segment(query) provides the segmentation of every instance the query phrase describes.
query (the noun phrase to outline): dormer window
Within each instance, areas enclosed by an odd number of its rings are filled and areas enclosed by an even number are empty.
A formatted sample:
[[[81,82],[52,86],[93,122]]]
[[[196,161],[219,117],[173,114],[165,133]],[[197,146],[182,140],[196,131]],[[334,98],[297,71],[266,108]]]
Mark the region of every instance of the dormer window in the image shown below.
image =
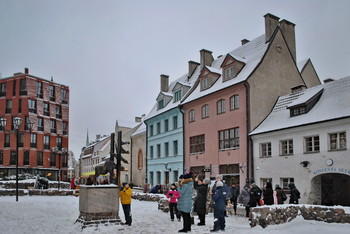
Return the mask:
[[[207,78],[203,78],[201,81],[201,90],[204,90],[209,88],[210,86],[210,77],[205,77]]]
[[[174,95],[174,102],[176,102],[181,100],[181,95],[182,97],[181,92],[181,90],[179,90],[175,92]]]
[[[300,91],[298,92],[303,92],[299,97],[286,107],[290,110],[290,116],[292,117],[308,113],[316,104],[320,98],[323,92],[323,88],[313,88],[313,89],[305,91],[306,92]]]
[[[298,108],[291,109],[291,116],[296,116],[301,115],[306,113],[306,106],[302,106],[300,107],[296,107]]]
[[[230,80],[231,79],[235,77],[236,77],[236,72],[235,74],[234,67],[233,66],[226,68],[224,71],[224,81]]]
[[[158,101],[158,110],[164,108],[164,99],[162,99]]]

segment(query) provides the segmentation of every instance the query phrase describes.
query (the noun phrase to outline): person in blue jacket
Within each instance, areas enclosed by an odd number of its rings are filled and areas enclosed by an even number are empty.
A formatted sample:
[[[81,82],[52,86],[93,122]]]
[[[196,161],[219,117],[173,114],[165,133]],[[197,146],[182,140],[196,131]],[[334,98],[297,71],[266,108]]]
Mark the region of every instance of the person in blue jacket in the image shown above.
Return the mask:
[[[190,174],[186,174],[182,176],[180,176],[180,184],[179,182],[180,187],[179,191],[180,195],[177,206],[178,209],[181,213],[183,220],[183,229],[179,230],[179,232],[183,232],[186,233],[190,231],[191,231],[191,217],[190,213],[192,209],[193,201],[192,203],[193,183],[192,175]]]
[[[225,209],[226,207],[225,202],[227,197],[227,193],[225,189],[223,187],[223,183],[220,181],[216,183],[216,188],[215,193],[212,198],[215,203],[214,206],[214,227],[211,231],[210,229],[211,232],[216,232],[220,230],[224,231],[225,229]]]

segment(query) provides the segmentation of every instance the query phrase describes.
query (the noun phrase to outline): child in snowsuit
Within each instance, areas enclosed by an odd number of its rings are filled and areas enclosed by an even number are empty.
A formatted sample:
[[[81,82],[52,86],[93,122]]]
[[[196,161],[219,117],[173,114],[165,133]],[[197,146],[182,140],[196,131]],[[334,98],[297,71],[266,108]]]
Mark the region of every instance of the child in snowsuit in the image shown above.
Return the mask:
[[[225,203],[227,195],[227,193],[225,189],[223,187],[223,183],[220,181],[216,183],[216,188],[215,193],[212,198],[215,203],[214,208],[214,227],[212,231],[211,229],[211,232],[215,232],[221,230],[225,230],[225,207],[226,207]]]

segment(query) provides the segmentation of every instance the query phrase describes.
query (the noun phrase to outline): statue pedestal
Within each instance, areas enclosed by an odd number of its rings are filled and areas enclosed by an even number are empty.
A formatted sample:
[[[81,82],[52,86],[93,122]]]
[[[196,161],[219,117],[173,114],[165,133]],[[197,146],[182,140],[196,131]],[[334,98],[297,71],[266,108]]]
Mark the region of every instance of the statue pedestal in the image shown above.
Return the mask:
[[[76,222],[82,223],[82,228],[89,226],[98,226],[99,224],[108,225],[118,225],[121,221],[119,217],[119,190],[118,186],[114,185],[100,185],[96,186],[92,185],[93,186],[81,186],[79,192],[79,208],[80,214]]]

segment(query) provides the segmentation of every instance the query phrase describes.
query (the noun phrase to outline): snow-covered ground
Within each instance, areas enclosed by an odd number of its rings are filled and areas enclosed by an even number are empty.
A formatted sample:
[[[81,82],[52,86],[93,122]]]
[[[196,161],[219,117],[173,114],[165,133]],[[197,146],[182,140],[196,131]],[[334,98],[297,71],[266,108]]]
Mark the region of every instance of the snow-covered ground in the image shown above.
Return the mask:
[[[133,221],[132,226],[123,226],[119,225],[109,226],[90,227],[82,230],[81,225],[75,222],[79,215],[79,197],[67,196],[60,197],[46,196],[20,196],[18,203],[12,195],[7,197],[0,197],[0,233],[22,234],[58,233],[117,233],[142,233],[146,234],[160,233],[164,234],[175,233],[182,228],[182,222],[171,222],[169,214],[158,210],[156,202],[151,202],[132,200],[132,211]],[[252,228],[249,226],[249,222],[245,217],[231,216],[226,219],[226,233],[248,234],[273,234],[296,233],[318,234],[329,233],[335,234],[340,233],[347,233],[350,229],[350,224],[342,224],[328,223],[313,221],[306,221],[301,217],[296,218],[292,222],[281,225],[271,225],[264,229],[259,226]],[[209,233],[213,225],[213,217],[211,213],[206,217],[207,226],[202,226],[192,225],[192,233]],[[120,211],[120,217],[124,222],[124,216],[122,211]],[[196,217],[195,223],[199,223]]]

